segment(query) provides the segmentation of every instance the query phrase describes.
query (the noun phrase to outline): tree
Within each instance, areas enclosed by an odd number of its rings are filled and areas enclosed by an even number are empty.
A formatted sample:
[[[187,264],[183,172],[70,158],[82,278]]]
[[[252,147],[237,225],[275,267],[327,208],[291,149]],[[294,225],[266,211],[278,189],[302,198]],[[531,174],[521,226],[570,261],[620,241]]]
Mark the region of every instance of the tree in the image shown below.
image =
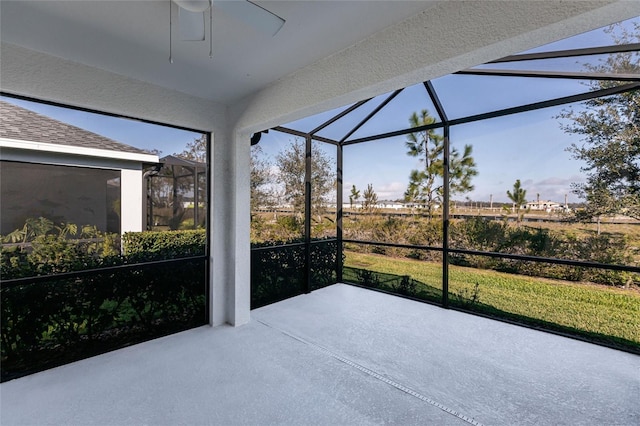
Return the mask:
[[[444,138],[432,129],[407,134],[406,146],[408,150],[407,155],[417,157],[424,167],[412,170],[409,177],[409,184],[404,195],[405,201],[424,205],[427,211],[428,216],[431,217],[435,206],[442,203],[444,170]],[[449,187],[451,195],[469,192],[474,189],[471,179],[478,174],[472,154],[472,145],[465,145],[462,154],[455,148],[450,149],[449,162]],[[428,110],[422,110],[419,114],[415,112],[410,116],[409,120],[411,127],[416,127],[433,124],[436,120],[428,114]]]
[[[353,209],[353,205],[360,197],[360,190],[357,190],[355,185],[352,185],[351,192],[350,196],[349,194],[350,208]]]
[[[513,184],[513,192],[507,190],[507,195],[509,199],[513,202],[516,214],[516,218],[518,225],[522,218],[520,214],[521,207],[526,203],[526,190],[521,187],[521,183],[519,179]]]
[[[572,184],[572,191],[586,201],[586,208],[576,213],[576,219],[586,221],[597,218],[599,233],[599,222],[602,215],[624,214],[640,220],[640,90],[636,89],[625,93],[588,100],[579,108],[568,108],[557,117],[569,120],[570,124],[561,124],[561,128],[567,133],[575,134],[583,137],[580,145],[574,143],[567,149],[575,159],[582,161],[584,165],[581,169],[586,175],[586,182]],[[584,64],[586,70],[590,72],[640,74],[640,54],[636,51],[608,55],[597,64]],[[635,22],[633,32],[614,25],[608,29],[615,44],[625,44],[640,42],[640,24]],[[614,81],[595,81],[588,83],[590,91],[618,86],[622,83]]]
[[[184,150],[180,153],[174,153],[175,156],[188,160],[194,161],[202,163],[207,163],[207,138],[206,134],[202,134],[200,137],[196,138],[192,141],[187,143]]]
[[[273,203],[272,184],[273,186],[273,175],[271,169],[271,164],[264,156],[262,148],[258,145],[253,145],[251,149],[250,187],[250,206],[252,212],[261,207],[270,207]]]
[[[599,182],[589,188],[583,190],[579,189],[578,185],[574,185],[574,192],[577,192],[586,202],[586,208],[574,211],[574,218],[579,221],[588,222],[594,218],[596,219],[597,235],[601,235],[601,217],[607,215],[612,215],[618,212],[622,209],[621,204],[621,200],[617,199],[611,191]]]
[[[284,186],[284,199],[291,204],[296,212],[303,212],[305,203],[305,141],[297,138],[290,142],[288,147],[277,155],[275,160],[279,179]],[[313,150],[311,166],[311,205],[313,214],[320,214],[326,206],[328,195],[334,190],[336,179],[332,160],[325,155],[322,150]]]
[[[370,212],[374,210],[378,201],[377,195],[374,190],[372,184],[368,184],[367,188],[363,194],[363,209]]]

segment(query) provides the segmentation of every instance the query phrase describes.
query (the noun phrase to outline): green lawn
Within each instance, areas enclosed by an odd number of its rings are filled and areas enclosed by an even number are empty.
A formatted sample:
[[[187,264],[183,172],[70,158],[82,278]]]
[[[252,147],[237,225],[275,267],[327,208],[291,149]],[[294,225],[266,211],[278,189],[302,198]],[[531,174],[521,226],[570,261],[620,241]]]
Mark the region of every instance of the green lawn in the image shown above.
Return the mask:
[[[449,266],[449,290],[451,303],[465,306],[477,311],[585,337],[591,339],[625,347],[640,352],[640,291],[636,289],[623,289],[605,286],[546,279],[464,267]],[[420,283],[417,293],[429,286],[441,289],[441,264],[374,254],[346,252],[345,266],[403,276],[408,275]],[[470,305],[468,300],[477,282],[478,302]]]

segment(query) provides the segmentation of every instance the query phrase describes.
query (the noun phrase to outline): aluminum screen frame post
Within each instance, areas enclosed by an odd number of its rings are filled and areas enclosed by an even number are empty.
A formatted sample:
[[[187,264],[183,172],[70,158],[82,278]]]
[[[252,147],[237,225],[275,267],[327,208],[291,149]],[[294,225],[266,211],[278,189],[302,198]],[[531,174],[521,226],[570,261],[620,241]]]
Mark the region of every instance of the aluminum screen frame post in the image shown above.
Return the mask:
[[[337,283],[341,283],[343,278],[343,199],[343,144],[337,145],[336,172],[337,185],[336,186],[336,231],[337,243],[336,264],[336,279]]]
[[[304,293],[311,293],[311,217],[311,198],[312,158],[312,142],[311,135],[307,134],[305,137],[305,217],[304,231],[305,253],[305,278],[304,280],[305,284]]]
[[[442,262],[442,304],[444,308],[448,308],[449,302],[448,294],[449,290],[449,226],[450,222],[449,215],[450,193],[450,176],[449,172],[450,150],[449,125],[445,125],[444,130],[444,148],[443,189],[443,221],[442,226],[443,232],[442,247],[443,245]]]

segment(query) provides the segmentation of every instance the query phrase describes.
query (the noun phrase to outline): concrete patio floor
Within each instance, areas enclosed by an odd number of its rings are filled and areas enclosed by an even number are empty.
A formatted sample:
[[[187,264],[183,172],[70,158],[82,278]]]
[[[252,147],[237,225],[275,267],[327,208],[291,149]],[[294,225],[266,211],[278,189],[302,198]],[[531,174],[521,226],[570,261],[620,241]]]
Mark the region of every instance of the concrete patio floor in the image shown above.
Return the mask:
[[[254,425],[426,424],[445,425],[485,424],[526,425],[556,424],[640,425],[640,360],[638,356],[590,344],[350,286],[340,284],[252,311],[252,323],[239,327],[198,328],[1,384],[1,424],[148,425],[212,424],[217,425],[249,424]]]

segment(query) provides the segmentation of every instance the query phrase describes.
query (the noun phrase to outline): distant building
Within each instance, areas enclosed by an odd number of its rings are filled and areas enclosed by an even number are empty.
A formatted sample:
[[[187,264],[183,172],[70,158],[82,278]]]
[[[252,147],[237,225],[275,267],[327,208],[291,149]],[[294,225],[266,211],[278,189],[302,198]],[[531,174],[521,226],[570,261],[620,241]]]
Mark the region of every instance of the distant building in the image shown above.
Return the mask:
[[[429,208],[427,203],[413,202],[405,202],[407,203],[402,203],[404,207],[404,208],[411,209],[425,209]],[[436,210],[440,208],[440,204],[436,203],[435,202],[432,206],[432,210]]]
[[[547,200],[537,200],[539,201],[528,202],[523,208],[529,209],[533,211],[541,211],[550,212],[562,210],[565,210],[565,206],[559,203]]]
[[[404,203],[394,201],[382,200],[383,201],[379,201],[376,205],[376,208],[383,209],[389,209],[398,210],[407,208]]]
[[[145,167],[158,163],[158,156],[88,131],[39,114],[4,101],[0,101],[0,194],[2,205],[0,233],[5,234],[22,227],[26,219],[42,216],[57,222],[74,223],[79,226],[94,225],[101,231],[123,233],[129,231],[141,231],[146,228],[144,171]]]

